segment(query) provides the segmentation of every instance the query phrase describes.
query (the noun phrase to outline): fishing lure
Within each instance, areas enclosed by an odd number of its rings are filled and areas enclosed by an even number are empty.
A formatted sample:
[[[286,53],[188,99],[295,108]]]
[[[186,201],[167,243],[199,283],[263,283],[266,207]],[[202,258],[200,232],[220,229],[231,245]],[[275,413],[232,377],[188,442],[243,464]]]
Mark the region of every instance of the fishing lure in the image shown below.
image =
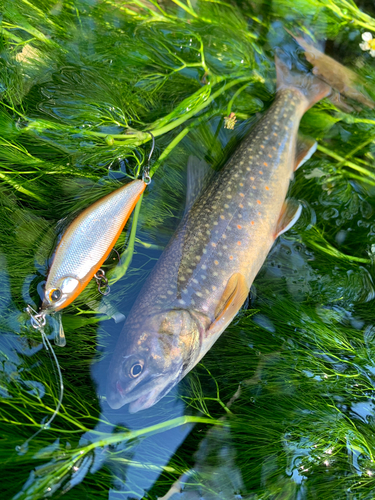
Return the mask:
[[[105,296],[109,291],[109,286],[105,293],[102,288],[109,284],[104,271],[100,267],[107,258],[146,187],[150,182],[149,170],[150,162],[154,147],[154,137],[150,133],[153,143],[148,160],[148,165],[144,172],[141,180],[134,180],[102,198],[86,209],[72,222],[64,233],[56,249],[47,279],[41,313],[48,314],[61,310],[73,302],[84,289],[93,277],[97,280],[99,291]]]
[[[85,288],[92,278],[96,279],[98,286],[99,292],[106,296],[109,291],[108,281],[101,266],[111,252],[125,225],[146,187],[151,182],[150,171],[150,163],[155,144],[154,136],[150,133],[152,140],[152,147],[148,159],[147,165],[143,172],[142,179],[134,180],[100,199],[84,210],[68,227],[64,233],[55,251],[52,263],[47,278],[42,306],[37,316],[37,321],[44,325],[46,315],[60,311],[74,301]],[[59,332],[55,342],[60,346],[65,345],[65,340],[60,319]]]
[[[59,383],[59,396],[57,406],[48,421],[22,445],[15,447],[18,453],[23,454],[27,451],[28,443],[44,429],[48,428],[58,413],[62,403],[64,388],[61,370],[57,357],[45,332],[47,320],[46,316],[52,313],[60,311],[72,302],[83,290],[92,278],[96,279],[99,291],[104,295],[108,293],[109,287],[103,292],[102,285],[108,285],[108,281],[100,267],[107,258],[146,187],[151,182],[150,171],[150,164],[155,144],[154,136],[149,132],[152,139],[152,147],[141,180],[135,180],[102,198],[86,209],[72,222],[64,233],[56,249],[46,282],[44,298],[41,309],[38,313],[28,304],[26,311],[30,317],[32,327],[40,332],[45,349],[51,354],[56,365]],[[66,341],[60,314],[55,318],[51,318],[51,323],[56,345],[65,347]]]
[[[42,307],[42,312],[49,313],[59,311],[73,302],[84,289],[94,276],[97,280],[100,292],[102,284],[107,284],[104,271],[99,268],[107,258],[123,229],[127,221],[146,186],[144,180],[135,180],[130,183],[105,196],[83,211],[69,226],[63,235],[57,247],[47,279]]]

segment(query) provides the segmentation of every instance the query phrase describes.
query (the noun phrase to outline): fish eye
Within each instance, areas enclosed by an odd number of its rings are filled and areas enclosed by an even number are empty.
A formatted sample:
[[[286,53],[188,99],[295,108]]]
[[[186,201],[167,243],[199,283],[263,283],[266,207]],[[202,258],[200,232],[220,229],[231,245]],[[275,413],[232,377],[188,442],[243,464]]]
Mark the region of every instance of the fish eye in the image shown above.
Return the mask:
[[[143,363],[140,361],[138,361],[132,365],[129,372],[131,378],[136,378],[142,373],[143,369]]]
[[[60,289],[58,288],[57,288],[50,291],[49,296],[51,301],[54,302],[58,301],[61,297],[62,293]]]

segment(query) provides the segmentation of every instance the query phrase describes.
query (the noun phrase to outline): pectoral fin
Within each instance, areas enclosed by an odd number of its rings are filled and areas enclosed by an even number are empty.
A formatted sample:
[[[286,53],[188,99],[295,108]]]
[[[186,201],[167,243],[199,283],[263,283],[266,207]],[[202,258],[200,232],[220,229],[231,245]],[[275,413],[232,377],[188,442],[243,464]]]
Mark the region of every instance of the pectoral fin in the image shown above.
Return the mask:
[[[280,235],[285,232],[289,229],[295,224],[299,217],[302,211],[302,206],[296,201],[291,199],[287,199],[284,203],[279,219],[274,236],[276,240],[276,238]]]
[[[243,304],[249,292],[244,276],[240,273],[236,273],[230,278],[215,311],[215,319],[211,325],[207,333],[211,335],[220,333],[228,326]]]
[[[296,150],[295,164],[294,171],[295,171],[309,159],[313,155],[317,148],[317,142],[312,138],[298,134]]]

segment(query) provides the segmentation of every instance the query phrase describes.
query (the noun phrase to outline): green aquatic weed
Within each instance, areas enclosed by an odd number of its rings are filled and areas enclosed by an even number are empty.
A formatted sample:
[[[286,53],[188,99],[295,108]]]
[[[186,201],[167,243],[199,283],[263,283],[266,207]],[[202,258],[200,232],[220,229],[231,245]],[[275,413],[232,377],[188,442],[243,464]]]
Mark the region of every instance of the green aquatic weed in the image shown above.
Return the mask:
[[[359,48],[363,31],[375,32],[374,11],[364,12],[347,0],[233,2],[200,0],[104,2],[21,0],[2,4],[0,76],[0,261],[1,361],[0,394],[1,462],[8,498],[89,497],[108,498],[109,491],[132,498],[156,498],[167,494],[174,484],[176,498],[272,498],[371,498],[374,487],[373,393],[374,389],[373,265],[375,244],[373,187],[374,113],[353,103],[321,102],[306,114],[300,128],[320,141],[316,155],[296,173],[290,195],[302,201],[303,215],[295,227],[277,241],[251,290],[250,303],[192,374],[150,412],[137,417],[106,412],[104,391],[89,376],[106,363],[114,335],[114,319],[120,321],[182,216],[184,203],[184,169],[191,153],[219,169],[273,98],[275,79],[273,51],[277,46],[297,48],[282,28],[299,29],[319,42],[328,37],[327,51],[372,83],[375,76],[369,55]],[[65,394],[58,417],[23,448],[28,438],[54,413],[58,398],[58,384],[47,352],[41,349],[40,335],[29,328],[25,305],[39,306],[40,290],[58,234],[78,212],[125,181],[140,175],[151,146],[150,131],[157,140],[152,162],[153,181],[117,246],[122,258],[118,267],[110,259],[105,268],[113,283],[111,295],[102,301],[94,283],[63,313],[63,324],[68,341],[65,349],[56,349],[64,380]],[[184,437],[173,454],[167,442],[176,426]],[[224,118],[234,112],[237,120],[234,130],[224,129]],[[225,459],[231,475],[222,470]]]

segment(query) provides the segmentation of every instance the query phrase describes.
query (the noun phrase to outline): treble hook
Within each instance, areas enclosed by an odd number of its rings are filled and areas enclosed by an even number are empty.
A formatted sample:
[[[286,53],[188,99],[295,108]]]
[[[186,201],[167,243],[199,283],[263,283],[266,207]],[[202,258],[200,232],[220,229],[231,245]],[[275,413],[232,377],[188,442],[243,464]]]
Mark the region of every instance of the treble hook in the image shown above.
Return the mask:
[[[152,133],[148,131],[147,134],[148,132],[151,136],[152,140],[152,147],[149,154],[148,158],[148,162],[147,166],[144,170],[142,175],[142,179],[145,184],[148,185],[151,183],[151,178],[149,174],[150,174],[151,160],[154,150],[155,146],[155,139]]]

